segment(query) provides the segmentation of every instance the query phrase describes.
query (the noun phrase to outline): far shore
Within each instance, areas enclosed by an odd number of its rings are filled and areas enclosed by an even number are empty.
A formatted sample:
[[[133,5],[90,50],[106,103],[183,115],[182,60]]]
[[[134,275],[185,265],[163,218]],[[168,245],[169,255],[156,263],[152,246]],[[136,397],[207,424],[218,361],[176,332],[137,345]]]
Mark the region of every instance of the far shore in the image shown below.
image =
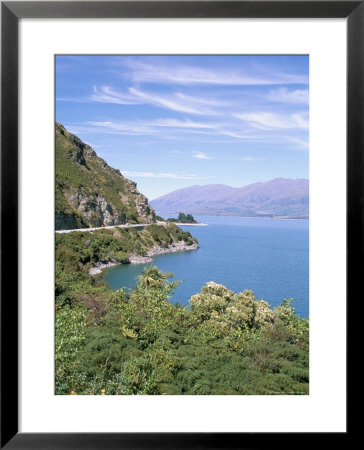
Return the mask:
[[[309,221],[309,217],[301,217],[279,216],[270,217],[264,216],[251,216],[229,215],[212,215],[200,214],[200,216],[208,218],[209,217],[234,218],[255,219],[277,220],[288,220],[292,221],[297,220],[302,220]],[[171,222],[176,224],[177,225],[207,225],[209,224],[201,223],[195,223],[197,224],[189,223],[185,223]],[[157,222],[158,224],[162,224],[166,222]]]
[[[269,217],[257,216],[244,216],[226,215],[223,215],[219,216],[210,216],[213,217],[222,217],[237,218],[252,219],[256,219],[275,220],[280,220],[299,221],[303,220],[305,221],[309,221],[309,218],[288,217],[284,216]]]
[[[208,224],[204,223],[182,223],[178,222],[158,221],[155,223],[163,225],[165,224],[172,223],[178,226],[185,226],[189,225],[194,226],[208,226]]]

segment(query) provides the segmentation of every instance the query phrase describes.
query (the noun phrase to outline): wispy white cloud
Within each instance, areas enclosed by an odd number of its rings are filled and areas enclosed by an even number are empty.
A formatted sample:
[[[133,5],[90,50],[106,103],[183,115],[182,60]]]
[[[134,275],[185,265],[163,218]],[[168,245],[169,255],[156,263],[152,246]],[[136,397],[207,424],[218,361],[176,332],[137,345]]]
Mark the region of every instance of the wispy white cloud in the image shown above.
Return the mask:
[[[67,102],[82,103],[86,103],[90,101],[89,99],[86,99],[74,97],[57,97],[56,100],[56,102]]]
[[[228,102],[219,100],[211,98],[204,98],[193,96],[186,95],[180,92],[176,92],[176,97],[180,98],[181,100],[194,103],[195,102],[196,102],[201,105],[216,106],[228,106],[231,104]]]
[[[204,160],[208,160],[215,159],[202,152],[194,152],[193,155],[193,157],[199,159]]]
[[[302,89],[290,90],[284,87],[285,88],[281,88],[274,90],[270,91],[267,96],[268,100],[276,102],[288,103],[299,104],[308,104],[309,98],[309,93],[308,89]]]
[[[172,119],[161,119],[134,121],[90,121],[85,123],[86,127],[88,127],[88,131],[92,131],[89,127],[94,127],[100,131],[112,134],[139,135],[154,135],[159,134],[167,139],[171,135],[162,133],[163,128],[169,128],[174,129],[174,133],[178,132],[182,133],[215,134],[215,130],[218,125],[209,123],[199,122],[195,122],[191,120],[179,120],[170,118]]]
[[[81,123],[76,123],[68,125],[68,129],[75,134],[104,134],[132,136],[150,136],[163,142],[167,141],[190,142],[195,143],[200,141],[207,142],[234,142],[238,141],[251,142],[263,141],[272,142],[275,137],[271,134],[276,130],[254,123],[248,123],[242,127],[241,119],[232,117],[225,122],[221,122],[193,121],[189,119],[179,120],[181,119],[167,118],[133,121],[114,121],[110,120],[98,121],[92,121]],[[212,158],[201,152],[194,152],[193,156],[198,159],[209,159]],[[304,120],[300,117],[295,119],[298,124]],[[267,134],[264,130],[274,130]],[[211,139],[205,139],[209,135]],[[217,137],[226,138],[222,140]],[[225,139],[230,137],[230,141]]]
[[[249,156],[245,157],[239,158],[240,161],[257,161],[257,159],[253,157]]]
[[[216,125],[210,123],[196,122],[189,120],[166,119],[157,119],[149,123],[153,125],[153,126],[162,127],[185,128],[210,129],[216,127]]]
[[[242,120],[248,122],[252,126],[259,129],[268,130],[274,129],[297,128],[308,129],[308,113],[284,114],[280,114],[268,112],[252,112],[250,113],[236,114],[236,117]]]
[[[250,134],[245,133],[247,134],[242,133],[239,131],[233,131],[224,129],[220,129],[222,130],[219,130],[221,135],[229,136],[236,139],[243,140],[250,139],[254,139],[254,136]]]
[[[108,86],[103,86],[99,88],[95,86],[93,88],[93,93],[90,97],[90,100],[93,101],[103,103],[112,103],[126,105],[139,104],[143,102],[134,95],[130,95],[129,93],[125,92],[125,93],[117,91]]]
[[[158,130],[151,126],[146,125],[142,123],[119,122],[105,121],[101,121],[99,122],[95,121],[91,121],[86,123],[86,125],[99,128],[102,131],[114,134],[137,135],[146,135],[157,134]]]
[[[183,95],[179,92],[172,94],[158,94],[141,90],[134,87],[129,87],[125,92],[115,90],[108,86],[93,87],[93,93],[89,98],[90,101],[102,103],[111,103],[124,105],[141,104],[146,104],[163,108],[174,111],[198,115],[207,115],[214,114],[214,111],[209,107],[214,105],[217,106],[222,104],[219,102],[197,97]]]
[[[64,124],[65,128],[71,133],[78,135],[80,135],[84,133],[80,130],[73,127],[72,125]]]
[[[295,148],[303,149],[308,150],[309,148],[309,143],[308,139],[306,140],[295,137],[286,137],[287,140],[293,143]]]
[[[294,125],[295,124],[297,124],[297,128],[307,129],[307,131],[309,127],[308,114],[309,113],[295,113],[297,114],[293,114],[290,116]],[[296,128],[294,127],[296,126],[292,125],[292,128]]]
[[[188,98],[182,98],[178,95],[170,95],[152,94],[138,90],[134,88],[129,88],[129,91],[136,97],[142,100],[146,103],[151,104],[155,106],[163,107],[171,110],[181,112],[200,115],[207,114],[207,115],[213,113],[210,109],[205,107],[203,101],[200,103],[198,98],[186,99]]]
[[[128,171],[122,170],[122,173],[130,177],[154,178],[165,178],[176,179],[195,180],[199,180],[208,179],[208,177],[203,177],[196,175],[192,174],[174,173],[162,173],[150,172]]]
[[[71,59],[64,62],[68,64],[67,74],[61,66],[57,75],[57,119],[83,140],[90,142],[97,152],[111,164],[121,169],[128,178],[135,179],[149,198],[156,198],[166,191],[194,184],[207,184],[214,173],[219,183],[223,177],[236,186],[242,177],[255,178],[280,175],[297,176],[304,174],[307,165],[308,137],[308,58],[261,56],[146,56],[127,56],[87,57],[85,63]]]
[[[153,64],[144,61],[129,59],[128,61],[124,61],[123,65],[126,65],[130,71],[128,75],[132,81],[137,82],[180,84],[204,84],[227,85],[263,85],[286,84],[308,84],[308,76],[273,72],[267,73],[263,73],[255,68],[246,68],[245,70],[223,69],[208,69],[195,66],[178,64],[171,65]]]

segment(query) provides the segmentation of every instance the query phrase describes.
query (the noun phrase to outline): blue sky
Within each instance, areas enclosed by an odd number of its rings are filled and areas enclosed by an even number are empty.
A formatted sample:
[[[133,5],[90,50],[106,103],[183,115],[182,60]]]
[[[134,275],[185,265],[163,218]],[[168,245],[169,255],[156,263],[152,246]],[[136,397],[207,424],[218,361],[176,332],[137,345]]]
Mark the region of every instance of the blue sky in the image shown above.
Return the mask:
[[[138,189],[151,200],[174,190],[192,185],[223,184],[238,187],[279,177],[290,178],[308,178],[308,88],[309,66],[308,56],[248,55],[138,56],[78,55],[72,56],[56,56],[56,120],[93,147],[97,154],[138,184]]]

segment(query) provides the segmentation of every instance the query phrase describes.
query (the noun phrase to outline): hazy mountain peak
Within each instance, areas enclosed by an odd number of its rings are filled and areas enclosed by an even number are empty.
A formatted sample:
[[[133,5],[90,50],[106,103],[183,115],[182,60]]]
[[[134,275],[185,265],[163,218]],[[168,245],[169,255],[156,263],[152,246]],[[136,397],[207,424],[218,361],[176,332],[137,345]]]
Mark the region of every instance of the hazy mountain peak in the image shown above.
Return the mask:
[[[273,217],[308,218],[309,212],[309,183],[307,179],[296,179],[277,178],[264,182],[258,182],[238,188],[220,184],[210,184],[202,186],[192,186],[177,190],[151,201],[158,214],[174,214],[180,212],[204,215],[227,215]]]

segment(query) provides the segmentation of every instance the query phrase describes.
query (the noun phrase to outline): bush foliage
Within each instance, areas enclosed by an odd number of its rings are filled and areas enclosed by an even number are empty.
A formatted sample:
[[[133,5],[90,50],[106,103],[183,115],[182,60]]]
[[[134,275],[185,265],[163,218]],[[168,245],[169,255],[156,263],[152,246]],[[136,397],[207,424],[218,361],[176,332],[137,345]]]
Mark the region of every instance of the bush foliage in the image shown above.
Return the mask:
[[[172,274],[162,272],[152,266],[145,268],[134,290],[127,292],[123,289],[113,291],[106,284],[87,276],[88,263],[118,252],[127,253],[134,244],[133,236],[139,236],[140,232],[128,230],[130,241],[124,238],[124,231],[119,230],[122,245],[115,246],[115,236],[106,229],[101,234],[77,233],[57,235],[56,294],[56,394],[97,395],[186,395],[308,394],[308,320],[296,315],[290,300],[284,300],[280,306],[272,309],[267,302],[255,299],[253,292],[246,290],[240,293],[234,293],[222,285],[210,282],[191,298],[189,306],[174,305],[168,300],[178,283],[168,281]],[[148,237],[163,244],[165,239],[159,233],[161,227],[148,229]]]
[[[130,255],[139,255],[144,256],[149,249],[158,246],[166,249],[170,244],[184,241],[188,246],[193,244],[198,241],[188,232],[184,231],[173,223],[163,226],[154,224],[147,226],[140,230],[133,228],[116,228],[97,230],[90,232],[76,232],[61,234],[56,232],[56,259],[61,277],[67,276],[62,272],[71,273],[76,273],[85,268],[90,268],[96,263],[101,262],[106,263],[111,261],[113,262],[128,263]]]

